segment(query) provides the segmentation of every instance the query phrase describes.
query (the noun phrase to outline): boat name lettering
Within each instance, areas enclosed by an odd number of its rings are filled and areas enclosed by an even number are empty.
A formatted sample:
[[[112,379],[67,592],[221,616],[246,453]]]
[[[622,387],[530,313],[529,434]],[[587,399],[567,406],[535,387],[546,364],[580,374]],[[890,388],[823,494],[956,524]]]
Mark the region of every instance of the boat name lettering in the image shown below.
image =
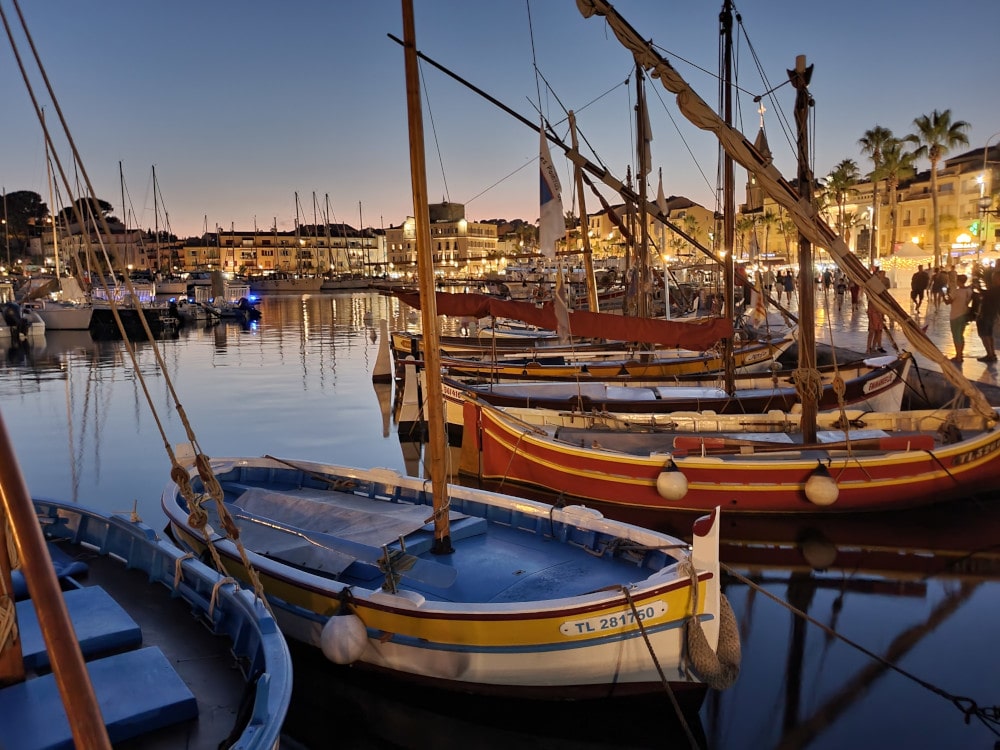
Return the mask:
[[[580,636],[626,628],[632,626],[638,621],[648,621],[665,615],[667,611],[667,604],[661,600],[657,600],[635,610],[627,609],[582,620],[566,621],[560,627],[560,631],[563,635],[571,637]]]
[[[761,351],[747,353],[744,358],[744,364],[749,364],[758,362],[772,357],[771,352],[766,349],[759,350]]]
[[[896,377],[895,373],[888,373],[871,380],[865,383],[863,389],[863,393],[870,393],[887,387],[892,384]]]
[[[956,466],[962,465],[979,459],[996,451],[1000,446],[1000,437],[997,437],[988,443],[973,450],[960,454],[955,457],[954,464]]]

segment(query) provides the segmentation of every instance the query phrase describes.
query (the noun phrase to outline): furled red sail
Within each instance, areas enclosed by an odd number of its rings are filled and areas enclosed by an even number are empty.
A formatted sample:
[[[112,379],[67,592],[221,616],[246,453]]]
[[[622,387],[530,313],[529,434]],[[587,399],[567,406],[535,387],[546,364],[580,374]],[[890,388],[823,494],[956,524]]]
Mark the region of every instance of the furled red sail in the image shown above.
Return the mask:
[[[723,339],[733,336],[733,322],[724,318],[701,318],[685,321],[630,317],[619,315],[576,310],[569,313],[571,333],[575,336],[606,339],[615,341],[638,342],[699,351],[710,349]],[[547,302],[539,306],[529,302],[502,300],[482,294],[436,292],[437,311],[439,315],[482,318],[489,317],[514,319],[549,330],[556,331],[558,323],[553,303]],[[420,309],[419,294],[396,292],[396,296],[414,308]]]

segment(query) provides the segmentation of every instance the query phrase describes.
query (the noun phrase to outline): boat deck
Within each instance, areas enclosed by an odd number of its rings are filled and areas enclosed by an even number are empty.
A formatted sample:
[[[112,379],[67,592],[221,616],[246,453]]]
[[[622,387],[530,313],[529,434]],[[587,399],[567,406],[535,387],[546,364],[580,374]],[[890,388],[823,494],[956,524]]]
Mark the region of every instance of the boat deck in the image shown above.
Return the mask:
[[[541,600],[579,595],[601,588],[623,586],[638,579],[637,568],[648,563],[650,575],[663,564],[663,552],[615,550],[614,539],[604,540],[604,558],[594,553],[595,534],[560,544],[549,532],[551,527],[532,518],[529,525],[515,516],[489,520],[452,510],[450,530],[453,554],[437,555],[430,552],[434,534],[430,507],[342,492],[275,485],[267,488],[223,481],[228,509],[237,521],[243,542],[258,552],[353,585],[376,589],[382,584],[385,550],[389,552],[406,588],[434,601],[491,603]],[[453,563],[460,558],[461,569]]]

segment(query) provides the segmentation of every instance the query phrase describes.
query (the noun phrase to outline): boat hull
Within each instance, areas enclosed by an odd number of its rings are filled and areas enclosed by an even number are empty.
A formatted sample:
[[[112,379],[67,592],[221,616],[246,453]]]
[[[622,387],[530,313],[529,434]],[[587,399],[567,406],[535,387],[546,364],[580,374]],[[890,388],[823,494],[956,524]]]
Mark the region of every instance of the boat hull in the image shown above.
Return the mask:
[[[677,412],[708,412],[725,415],[762,415],[774,412],[790,414],[799,410],[799,396],[794,385],[763,376],[743,383],[731,397],[718,387],[678,384],[658,386],[615,386],[602,383],[520,383],[468,386],[459,381],[445,378],[442,385],[449,439],[460,445],[464,420],[464,402],[469,398],[502,408],[509,414],[531,424],[579,426],[589,423],[628,424],[638,427],[666,426],[682,429]],[[820,411],[846,408],[852,411],[899,411],[912,359],[905,357],[886,364],[875,361],[860,366],[846,376],[843,370],[833,374],[841,377],[842,390],[838,389],[833,376],[824,378],[818,404]],[[422,425],[422,390],[415,393],[420,376],[412,365],[406,369],[398,425],[401,434],[414,434]]]
[[[696,511],[722,506],[728,513],[833,513],[904,509],[967,497],[995,484],[1000,467],[1000,433],[986,429],[950,445],[934,444],[930,431],[887,437],[884,449],[872,451],[824,450],[799,451],[789,444],[787,452],[749,453],[735,441],[727,452],[698,451],[698,435],[688,438],[688,449],[677,449],[674,434],[659,435],[659,450],[645,448],[645,455],[606,449],[593,435],[586,445],[570,444],[529,425],[517,424],[496,410],[466,403],[466,424],[477,424],[477,430],[466,429],[463,453],[474,460],[463,459],[463,470],[486,479],[520,483],[575,498],[629,508]],[[818,504],[807,497],[806,485],[821,463],[836,482],[836,500],[828,504]],[[673,464],[686,478],[686,493],[670,500],[658,491],[657,481]],[[946,415],[926,415],[928,425],[941,426]]]
[[[585,508],[553,509],[547,505],[455,486],[449,490],[452,511],[492,518],[485,536],[465,538],[454,533],[455,554],[434,557],[436,563],[458,569],[455,585],[442,594],[431,587],[411,586],[396,593],[364,587],[291,566],[249,550],[248,559],[259,575],[285,635],[321,649],[329,617],[349,610],[363,621],[368,640],[353,662],[356,667],[384,671],[404,680],[432,683],[449,690],[498,695],[523,696],[526,690],[539,697],[570,698],[663,690],[650,648],[678,686],[704,688],[692,675],[677,677],[685,652],[685,622],[691,614],[692,576],[678,573],[673,557],[660,559],[654,570],[640,566],[637,580],[575,593],[561,580],[553,580],[522,600],[513,589],[543,582],[551,565],[558,569],[566,561],[555,561],[534,545],[521,546],[522,541],[551,529],[559,539],[572,537],[585,547],[596,537],[634,538],[649,547],[678,544],[676,539],[608,520]],[[357,482],[356,496],[385,492],[415,498],[426,494],[423,481],[376,469],[377,483],[368,478],[373,473],[296,461],[306,474]],[[251,486],[266,468],[269,482],[285,488],[299,480],[267,459],[242,459],[221,463],[220,481],[224,489]],[[177,538],[200,554],[207,543],[187,524],[188,513],[173,484],[164,492],[163,505]],[[512,556],[504,574],[489,565],[469,573],[461,566],[492,553],[496,537]],[[244,579],[247,575],[233,541],[215,541],[230,574]],[[511,576],[511,587],[480,600],[477,590],[488,576]],[[697,602],[704,602],[718,582],[716,573],[699,569]],[[547,546],[561,555],[571,550],[547,535]],[[408,537],[407,550],[415,554],[421,545]],[[501,527],[492,528],[493,519],[502,520]],[[706,619],[718,626],[716,614]]]
[[[323,281],[323,277],[289,277],[291,278],[268,279],[250,279],[249,285],[252,292],[259,293],[317,293],[321,291]]]
[[[34,508],[49,545],[70,563],[63,586],[66,598],[82,594],[104,594],[84,597],[85,606],[73,611],[75,633],[92,675],[101,675],[104,663],[114,660],[155,668],[156,662],[129,660],[132,653],[159,651],[164,662],[176,666],[176,676],[169,668],[145,676],[111,671],[105,683],[98,678],[94,687],[111,740],[157,750],[171,747],[206,748],[224,745],[249,750],[270,750],[277,746],[292,692],[292,664],[287,644],[263,603],[159,535],[144,523],[73,504],[34,498]],[[0,724],[0,746],[34,747],[70,730],[57,706],[34,705],[29,717],[3,715]],[[195,718],[186,718],[167,697],[175,692],[177,679],[202,708]],[[14,685],[15,689],[44,681],[47,669],[40,665],[24,685]],[[159,679],[160,691],[150,689],[154,679]],[[129,694],[123,683],[132,684],[136,694]]]
[[[44,323],[46,331],[67,330],[89,330],[93,309],[89,304],[76,304],[36,300],[25,304],[27,308],[35,312]]]

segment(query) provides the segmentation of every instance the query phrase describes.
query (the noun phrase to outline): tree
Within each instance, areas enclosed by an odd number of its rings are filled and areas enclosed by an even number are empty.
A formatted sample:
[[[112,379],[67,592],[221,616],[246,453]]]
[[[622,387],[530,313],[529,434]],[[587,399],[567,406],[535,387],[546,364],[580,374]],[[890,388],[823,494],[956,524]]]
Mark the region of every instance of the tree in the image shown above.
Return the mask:
[[[870,262],[874,264],[878,254],[877,235],[877,229],[879,217],[879,181],[885,178],[882,172],[883,150],[888,142],[893,139],[893,133],[888,129],[878,125],[866,131],[858,143],[862,153],[869,156],[873,164],[873,169],[870,176],[873,184],[871,221],[871,232],[869,242],[869,252]]]
[[[43,225],[45,220],[49,215],[49,210],[39,194],[31,191],[17,191],[5,194],[4,203],[7,237],[4,238],[4,243],[9,237],[11,252],[19,256],[24,256],[28,254],[29,240],[34,228]]]
[[[971,126],[966,121],[958,121],[952,122],[950,110],[939,111],[935,110],[929,115],[923,115],[914,119],[915,133],[906,138],[917,146],[914,154],[915,158],[928,158],[931,165],[931,190],[933,229],[934,261],[935,266],[942,265],[940,246],[937,170],[938,165],[944,156],[954,147],[968,144],[968,139],[964,132]]]
[[[900,181],[912,178],[915,173],[914,165],[916,157],[914,152],[906,150],[906,144],[910,141],[893,138],[883,144],[881,169],[886,183],[889,195],[890,223],[890,252],[895,249],[897,241],[898,217],[898,188]]]
[[[113,215],[113,207],[111,203],[101,199],[85,197],[81,197],[75,201],[73,206],[67,206],[59,212],[59,220],[65,227],[77,223],[77,213],[74,206],[78,209],[85,223],[89,225],[95,222],[100,230],[100,217],[104,217],[108,223],[121,223],[118,218]]]
[[[859,169],[856,163],[851,159],[845,159],[836,165],[826,179],[826,192],[838,209],[837,229],[840,236],[846,241],[847,235],[847,226],[845,213],[848,200],[856,191],[855,186],[859,179]]]

